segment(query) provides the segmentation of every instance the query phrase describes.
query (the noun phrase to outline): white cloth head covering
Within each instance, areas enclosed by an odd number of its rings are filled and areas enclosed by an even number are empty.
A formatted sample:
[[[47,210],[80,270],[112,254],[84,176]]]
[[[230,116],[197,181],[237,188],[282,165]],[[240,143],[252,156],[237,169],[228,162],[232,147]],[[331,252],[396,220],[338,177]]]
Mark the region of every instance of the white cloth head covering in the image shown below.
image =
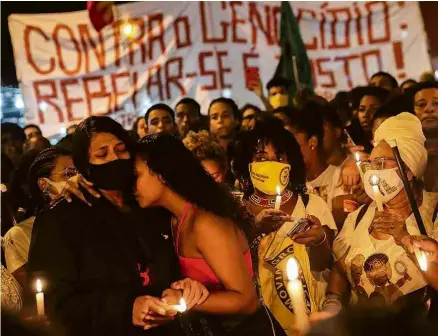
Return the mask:
[[[403,161],[416,177],[422,177],[424,173],[427,163],[427,151],[424,145],[425,141],[425,137],[422,130],[422,126],[420,120],[414,115],[408,112],[404,112],[396,116],[386,119],[377,129],[374,135],[374,142],[377,144],[384,140],[390,144],[391,141],[395,140]]]

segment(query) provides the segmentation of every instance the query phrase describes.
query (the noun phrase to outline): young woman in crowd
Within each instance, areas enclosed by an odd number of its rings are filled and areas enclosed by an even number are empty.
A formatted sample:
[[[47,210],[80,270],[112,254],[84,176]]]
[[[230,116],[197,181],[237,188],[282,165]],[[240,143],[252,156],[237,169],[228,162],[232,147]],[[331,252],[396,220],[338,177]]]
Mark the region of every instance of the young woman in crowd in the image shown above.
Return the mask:
[[[136,163],[137,184],[136,197],[140,206],[145,208],[160,206],[165,208],[173,214],[171,222],[172,236],[179,261],[182,275],[199,281],[211,291],[205,302],[194,307],[195,311],[210,315],[209,324],[215,334],[222,335],[239,335],[243,334],[260,335],[269,335],[272,328],[265,311],[259,306],[255,289],[252,282],[252,263],[248,244],[245,234],[247,224],[242,209],[225,187],[215,181],[205,170],[201,164],[179,140],[166,134],[147,136],[139,142]],[[228,318],[219,315],[236,315]]]
[[[270,117],[258,122],[253,130],[238,135],[234,150],[235,156],[233,166],[244,192],[244,203],[256,219],[251,232],[252,248],[261,295],[267,306],[288,333],[293,330],[295,322],[294,316],[287,303],[287,299],[282,300],[283,294],[279,285],[278,274],[283,272],[287,258],[279,257],[283,252],[297,259],[303,272],[302,280],[305,285],[305,296],[309,315],[316,308],[325,290],[324,270],[331,267],[331,245],[336,227],[332,216],[325,202],[318,196],[305,194],[306,172],[303,158],[298,144],[291,133],[285,130],[281,122],[274,118]],[[310,227],[307,231],[288,237],[284,235],[301,219],[308,219]],[[279,210],[274,210],[274,204],[279,190],[281,194],[281,205]],[[278,257],[283,261],[277,264]]]
[[[176,257],[171,240],[166,238],[171,232],[165,230],[170,217],[160,209],[145,211],[137,208],[132,195],[134,181],[134,147],[127,132],[120,124],[108,117],[89,117],[79,125],[74,136],[73,159],[76,169],[89,181],[93,183],[99,194],[99,198],[89,197],[90,206],[74,198],[71,203],[61,201],[52,209],[45,209],[36,218],[33,231],[28,266],[28,270],[34,281],[36,277],[43,279],[47,315],[55,325],[61,325],[68,335],[130,335],[141,334],[144,329],[151,329],[152,334],[180,334],[179,323],[166,323],[175,316],[176,311],[167,309],[160,297],[171,300],[180,295],[178,291],[169,289],[173,281],[178,279]],[[183,292],[191,291],[187,304],[189,308],[203,300],[207,294],[205,287],[195,281],[187,280],[191,282]],[[176,288],[182,284],[175,283]]]
[[[210,119],[210,132],[213,137],[217,140],[222,147],[226,150],[228,149],[228,144],[232,141],[239,126],[239,110],[236,104],[232,99],[228,98],[221,97],[212,101],[208,110],[208,114]]]
[[[395,304],[408,302],[414,306],[420,306],[424,309],[429,296],[426,289],[429,285],[435,288],[438,284],[438,274],[435,267],[429,267],[427,271],[422,271],[415,256],[411,254],[407,246],[411,235],[419,235],[419,230],[412,211],[389,141],[396,141],[428,235],[435,240],[438,238],[438,225],[432,221],[435,204],[421,186],[421,180],[426,166],[427,154],[424,144],[425,140],[419,119],[409,113],[402,113],[383,122],[376,131],[374,138],[376,145],[370,155],[370,163],[365,164],[368,169],[364,175],[365,190],[371,199],[376,199],[370,180],[373,174],[382,181],[379,185],[380,199],[383,204],[383,212],[377,211],[375,202],[363,206],[348,216],[342,230],[334,242],[334,250],[337,260],[336,266],[332,272],[323,306],[324,310],[335,311],[339,309],[342,300],[346,298],[351,287],[355,301],[360,303],[370,301],[380,304]]]
[[[262,112],[260,108],[254,105],[250,104],[246,104],[240,110],[242,122],[241,123],[241,130],[246,131],[244,130],[249,130],[253,129],[256,123],[256,119],[262,114]]]
[[[306,170],[307,187],[309,192],[319,195],[326,202],[330,209],[332,209],[332,202],[334,197],[345,194],[340,177],[341,177],[341,167],[339,167],[327,164],[327,154],[324,148],[324,128],[323,109],[322,105],[313,102],[309,102],[297,113],[291,115],[290,128],[300,147],[304,159]]]
[[[204,168],[214,179],[217,183],[224,183],[228,169],[228,165],[226,153],[220,145],[215,141],[211,137],[207,131],[201,131],[197,133],[193,132],[189,132],[185,139],[183,141],[184,144],[201,163]]]
[[[28,179],[29,185],[29,191],[33,209],[29,212],[31,216],[10,229],[3,238],[3,246],[5,253],[6,264],[9,272],[13,275],[24,289],[27,289],[27,264],[32,230],[36,214],[45,207],[48,207],[64,188],[68,179],[76,174],[73,164],[71,153],[62,149],[56,148],[51,148],[31,156],[31,162],[34,163],[30,166]]]

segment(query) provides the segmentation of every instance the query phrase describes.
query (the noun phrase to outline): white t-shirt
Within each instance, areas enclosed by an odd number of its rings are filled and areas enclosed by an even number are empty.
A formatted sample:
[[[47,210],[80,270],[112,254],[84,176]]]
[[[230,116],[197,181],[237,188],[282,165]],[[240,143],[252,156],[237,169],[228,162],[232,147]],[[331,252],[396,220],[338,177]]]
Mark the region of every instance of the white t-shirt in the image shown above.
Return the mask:
[[[33,225],[36,217],[30,217],[10,229],[5,235],[3,239],[3,243],[7,268],[10,273],[12,273],[27,263],[28,259],[30,243]]]
[[[309,194],[315,194],[321,197],[327,204],[331,212],[332,206],[333,199],[337,196],[346,194],[347,193],[343,190],[342,183],[340,183],[340,177],[342,170],[343,165],[337,166],[329,165],[323,173],[322,173],[315,179],[306,183],[307,188]]]
[[[360,222],[356,223],[361,208],[350,214],[347,218],[341,231],[335,240],[333,248],[335,255],[338,260],[345,256],[346,270],[356,301],[365,301],[372,298],[379,298],[382,302],[391,303],[401,296],[412,292],[426,286],[427,284],[422,274],[408,256],[403,248],[395,243],[393,237],[386,240],[377,240],[370,235],[368,230],[376,211],[376,205],[374,201],[368,208]],[[428,236],[438,239],[438,226],[432,223],[433,203],[430,194],[423,192],[423,205],[419,208]],[[411,235],[419,235],[420,233],[413,214],[406,219],[407,232]]]
[[[318,218],[323,226],[326,226],[332,230],[336,234],[338,230],[332,214],[326,202],[322,198],[317,195],[309,194],[309,200],[306,208],[300,196],[291,217],[297,220],[303,218],[307,215],[312,215]],[[315,291],[314,296],[315,303],[319,308],[320,301],[325,295],[326,290],[330,273],[328,269],[322,272],[311,272],[313,277],[313,287]],[[290,225],[284,229],[290,230],[295,222],[290,223],[286,223],[282,226]]]

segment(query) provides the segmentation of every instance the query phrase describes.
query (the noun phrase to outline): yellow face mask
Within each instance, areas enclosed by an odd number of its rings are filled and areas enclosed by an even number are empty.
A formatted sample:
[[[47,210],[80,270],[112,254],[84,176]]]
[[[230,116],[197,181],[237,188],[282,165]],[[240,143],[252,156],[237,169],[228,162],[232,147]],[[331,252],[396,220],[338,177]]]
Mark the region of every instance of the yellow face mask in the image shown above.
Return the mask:
[[[274,110],[275,109],[280,107],[287,106],[289,103],[289,99],[288,95],[282,94],[276,94],[276,95],[269,98],[270,103]]]
[[[274,161],[266,161],[264,162],[257,162],[249,164],[249,168],[251,180],[255,189],[256,189],[267,195],[276,195],[278,191],[277,190],[278,186],[280,193],[285,189],[289,182],[290,165],[281,163]]]

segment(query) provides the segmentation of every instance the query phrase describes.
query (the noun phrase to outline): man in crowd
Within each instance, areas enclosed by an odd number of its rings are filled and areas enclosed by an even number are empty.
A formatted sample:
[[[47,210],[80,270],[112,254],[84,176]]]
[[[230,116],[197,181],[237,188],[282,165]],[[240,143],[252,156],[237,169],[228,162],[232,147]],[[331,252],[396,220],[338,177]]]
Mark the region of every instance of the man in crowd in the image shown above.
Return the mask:
[[[42,132],[38,125],[30,124],[26,126],[25,126],[24,130],[26,137],[26,139],[29,139],[35,136],[42,136]]]
[[[23,145],[26,139],[26,136],[22,128],[16,124],[10,123],[1,123],[1,145],[2,153],[6,155],[12,161],[13,165],[17,167],[19,165],[23,152]]]
[[[160,103],[154,105],[148,109],[145,115],[146,126],[147,134],[151,134],[164,133],[172,135],[176,133],[175,117],[175,113],[169,106],[165,104]]]
[[[176,117],[176,122],[179,134],[182,140],[185,137],[193,125],[200,120],[201,116],[201,110],[200,106],[194,99],[186,97],[182,99],[177,103],[175,107]]]
[[[241,130],[246,131],[246,130],[250,130],[254,128],[256,123],[256,118],[263,112],[256,106],[251,104],[247,104],[240,110],[241,114],[241,118],[242,120],[241,126]]]
[[[438,184],[436,181],[436,172],[438,168],[438,81],[432,81],[430,82],[422,82],[413,87],[411,93],[413,96],[415,114],[420,119],[426,139],[425,145],[428,152],[428,164],[424,178],[426,186],[426,190],[435,192],[438,191]]]
[[[391,91],[398,88],[398,84],[396,79],[393,76],[386,72],[381,71],[376,73],[371,77],[369,84],[371,86],[375,86],[383,88],[389,91]]]

